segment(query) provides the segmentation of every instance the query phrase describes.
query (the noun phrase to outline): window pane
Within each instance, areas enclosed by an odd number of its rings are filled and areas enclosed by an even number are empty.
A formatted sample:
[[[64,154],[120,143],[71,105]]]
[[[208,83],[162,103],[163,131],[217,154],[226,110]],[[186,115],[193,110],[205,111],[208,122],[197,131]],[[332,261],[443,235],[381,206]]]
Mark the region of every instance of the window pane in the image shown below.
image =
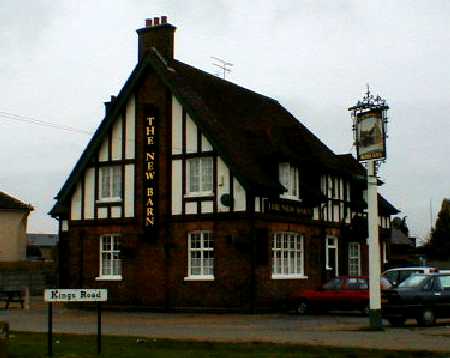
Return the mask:
[[[106,276],[111,274],[111,254],[109,253],[103,253],[102,256],[102,275]]]
[[[201,191],[205,192],[209,192],[213,191],[213,164],[212,159],[213,158],[210,157],[206,158],[201,158],[201,176],[202,176],[201,180],[202,184],[201,187]]]
[[[200,248],[201,246],[200,234],[191,234],[191,248]]]
[[[122,196],[122,167],[118,166],[114,166],[116,167],[113,167],[113,185],[112,196],[117,198],[121,198]]]
[[[297,194],[298,188],[298,173],[297,168],[293,167],[291,167],[291,176],[292,180],[291,189],[291,195],[295,197],[297,197],[298,193]]]
[[[281,185],[283,185],[288,191],[289,189],[289,164],[287,163],[280,163],[279,167],[280,181]]]
[[[189,160],[189,192],[199,192],[200,190],[200,175],[199,160],[200,159],[197,158]]]
[[[101,189],[100,194],[101,198],[106,198],[110,197],[110,167],[102,167],[100,168],[101,184]]]

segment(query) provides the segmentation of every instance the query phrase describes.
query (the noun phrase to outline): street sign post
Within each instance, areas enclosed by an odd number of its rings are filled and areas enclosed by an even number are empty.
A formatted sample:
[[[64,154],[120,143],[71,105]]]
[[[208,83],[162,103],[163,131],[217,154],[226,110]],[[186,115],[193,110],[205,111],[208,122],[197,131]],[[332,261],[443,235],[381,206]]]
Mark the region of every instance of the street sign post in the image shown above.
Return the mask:
[[[53,331],[53,321],[52,319],[53,311],[52,302],[97,302],[97,354],[101,354],[101,302],[107,302],[107,289],[46,289],[44,295],[45,302],[48,302],[48,356],[53,357],[53,339],[52,335]]]
[[[362,101],[358,101],[355,106],[348,108],[351,112],[353,121],[354,141],[357,151],[357,159],[361,162],[366,162],[367,166],[368,229],[369,235],[369,285],[370,307],[369,315],[370,319],[370,327],[375,330],[379,330],[383,329],[381,313],[381,297],[380,280],[381,270],[380,249],[378,229],[378,218],[377,175],[376,170],[379,163],[386,159],[387,113],[388,107],[385,100],[378,96],[373,96],[370,92],[369,86],[367,84],[367,91]]]

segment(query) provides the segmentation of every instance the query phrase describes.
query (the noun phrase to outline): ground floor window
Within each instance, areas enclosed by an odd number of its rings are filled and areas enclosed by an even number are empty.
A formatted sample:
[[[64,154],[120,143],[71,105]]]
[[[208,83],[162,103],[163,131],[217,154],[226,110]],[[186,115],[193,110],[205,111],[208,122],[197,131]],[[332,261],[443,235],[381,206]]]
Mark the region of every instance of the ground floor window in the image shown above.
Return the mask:
[[[207,231],[199,231],[190,233],[189,232],[188,241],[188,248],[189,252],[188,263],[188,278],[203,279],[214,279],[214,240],[211,232]]]
[[[360,276],[361,274],[360,250],[360,244],[357,242],[350,242],[348,246],[348,274],[351,276]]]
[[[120,257],[120,236],[115,234],[110,235],[102,235],[100,238],[100,278],[106,278],[117,279],[122,277],[122,265]]]
[[[272,278],[281,278],[285,277],[289,278],[294,277],[304,277],[304,249],[303,236],[299,234],[295,233],[281,232],[283,233],[275,233],[272,240]]]

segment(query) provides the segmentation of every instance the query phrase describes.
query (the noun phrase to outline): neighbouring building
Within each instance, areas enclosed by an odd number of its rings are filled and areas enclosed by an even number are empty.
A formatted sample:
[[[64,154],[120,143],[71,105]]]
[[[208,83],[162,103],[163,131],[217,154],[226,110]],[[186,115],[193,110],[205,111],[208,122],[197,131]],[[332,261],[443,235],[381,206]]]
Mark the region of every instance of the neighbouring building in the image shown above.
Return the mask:
[[[57,256],[57,252],[58,234],[53,234],[31,233],[27,235],[27,259],[32,260],[55,261]]]
[[[15,198],[3,192],[0,192],[0,262],[14,262],[26,260],[26,248],[27,244],[26,235],[27,219],[30,213],[33,209],[32,205],[26,204]]]
[[[173,47],[175,28],[162,17],[146,21],[146,27],[138,30],[138,63],[118,95],[106,103],[106,114],[57,196],[57,201],[50,214],[59,220],[59,274],[61,287],[97,287],[110,289],[110,302],[167,309],[201,308],[235,310],[249,310],[276,307],[295,289],[316,287],[332,276],[346,274],[368,274],[366,205],[364,198],[367,182],[364,168],[350,155],[337,155],[275,100],[209,74],[175,59]],[[380,226],[388,231],[393,207],[380,197]],[[387,250],[383,240],[381,253],[386,260]]]

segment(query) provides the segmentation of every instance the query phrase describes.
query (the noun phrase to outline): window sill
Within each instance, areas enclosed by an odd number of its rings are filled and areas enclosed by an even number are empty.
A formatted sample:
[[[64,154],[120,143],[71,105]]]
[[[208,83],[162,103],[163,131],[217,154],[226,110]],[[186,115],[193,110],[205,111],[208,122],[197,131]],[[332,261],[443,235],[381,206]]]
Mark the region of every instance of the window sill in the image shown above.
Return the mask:
[[[292,200],[293,201],[299,202],[303,202],[303,199],[302,199],[298,197],[290,196],[286,196],[280,195],[280,199]]]
[[[187,276],[189,277],[184,277],[184,281],[197,281],[201,282],[203,281],[205,282],[210,281],[214,281],[214,276]]]
[[[96,281],[122,281],[122,276],[100,276],[95,278]]]
[[[95,200],[97,204],[108,203],[120,203],[122,202],[122,198],[102,198],[102,199]]]
[[[308,276],[300,275],[272,275],[272,277],[270,277],[274,280],[279,280],[296,279],[306,279],[310,278]]]
[[[184,198],[188,198],[205,197],[209,197],[214,195],[214,193],[212,192],[194,192],[192,193],[188,193],[184,194]]]

